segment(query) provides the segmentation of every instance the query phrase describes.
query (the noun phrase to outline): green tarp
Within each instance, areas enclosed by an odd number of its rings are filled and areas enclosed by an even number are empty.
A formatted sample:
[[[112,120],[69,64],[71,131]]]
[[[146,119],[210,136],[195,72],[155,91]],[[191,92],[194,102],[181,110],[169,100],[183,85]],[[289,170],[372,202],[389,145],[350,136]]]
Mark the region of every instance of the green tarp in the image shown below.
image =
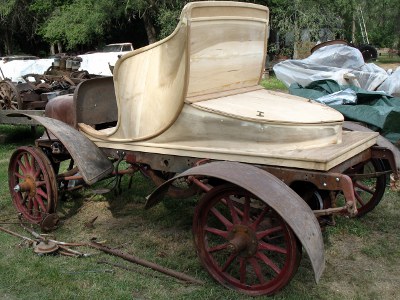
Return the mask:
[[[346,120],[358,121],[369,125],[369,127],[379,132],[393,143],[400,143],[400,98],[394,98],[382,92],[377,92],[369,91],[353,86],[341,86],[336,81],[330,80],[322,80],[313,82],[304,88],[298,84],[293,84],[288,88],[291,94],[314,100],[320,97],[324,96],[350,88],[357,94],[357,104],[333,105],[329,105],[333,108],[339,111],[344,115]]]

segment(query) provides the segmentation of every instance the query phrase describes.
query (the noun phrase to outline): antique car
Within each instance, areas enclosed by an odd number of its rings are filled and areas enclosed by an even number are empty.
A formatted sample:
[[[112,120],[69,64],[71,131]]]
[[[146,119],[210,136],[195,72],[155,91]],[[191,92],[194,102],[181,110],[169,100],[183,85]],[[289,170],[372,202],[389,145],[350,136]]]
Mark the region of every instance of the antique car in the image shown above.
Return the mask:
[[[386,142],[375,133],[351,123],[345,131],[343,116],[333,109],[306,99],[267,90],[260,86],[267,45],[269,11],[267,7],[247,3],[206,1],[189,3],[185,6],[175,31],[166,39],[124,55],[116,64],[113,77],[93,79],[82,82],[72,95],[56,97],[46,107],[46,117],[30,116],[45,127],[45,132],[34,147],[21,147],[13,153],[9,166],[9,186],[15,208],[31,223],[40,223],[56,211],[58,194],[74,186],[67,184],[80,179],[90,186],[104,178],[142,172],[159,186],[147,199],[146,208],[154,207],[166,194],[183,199],[198,193],[202,195],[193,215],[193,233],[196,250],[201,262],[213,278],[223,285],[249,295],[273,294],[287,285],[297,270],[304,249],[309,257],[318,283],[325,266],[321,226],[332,224],[334,214],[353,216],[364,215],[378,204],[385,190],[387,174],[393,173],[396,180],[398,166],[392,151],[384,146]],[[69,168],[64,172],[60,167],[60,163],[69,160]]]

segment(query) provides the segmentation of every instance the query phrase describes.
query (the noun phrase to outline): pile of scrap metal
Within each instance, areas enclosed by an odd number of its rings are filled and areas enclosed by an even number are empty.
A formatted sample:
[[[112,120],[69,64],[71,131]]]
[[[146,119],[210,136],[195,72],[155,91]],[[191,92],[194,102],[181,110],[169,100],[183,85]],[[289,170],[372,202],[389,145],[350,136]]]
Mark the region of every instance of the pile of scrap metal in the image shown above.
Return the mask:
[[[79,71],[82,58],[69,56],[55,57],[52,65],[42,74],[27,74],[22,77],[24,82],[13,82],[6,78],[0,82],[0,110],[43,110],[49,100],[59,95],[72,93],[77,85],[82,81],[98,76],[89,74],[87,71]]]

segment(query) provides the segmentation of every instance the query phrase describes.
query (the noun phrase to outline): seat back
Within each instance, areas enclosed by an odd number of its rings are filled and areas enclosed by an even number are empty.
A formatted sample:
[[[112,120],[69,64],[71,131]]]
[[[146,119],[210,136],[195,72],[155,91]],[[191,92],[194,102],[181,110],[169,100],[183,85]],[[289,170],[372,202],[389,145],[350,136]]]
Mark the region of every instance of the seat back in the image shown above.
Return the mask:
[[[267,49],[268,19],[269,13],[266,7],[252,4],[228,2],[201,2],[190,6],[186,10],[190,28],[189,39],[190,72],[189,77],[189,85],[187,95],[189,102],[196,101],[194,97],[202,95],[229,91],[258,85],[262,74]]]
[[[257,85],[261,77],[265,59],[268,21],[268,9],[263,6],[245,3],[218,1],[188,3],[182,11],[179,24],[173,33],[165,39],[127,54],[117,61],[114,70],[114,80],[118,109],[118,124],[113,132],[107,134],[116,140],[133,141],[144,140],[157,136],[169,128],[178,117],[183,107],[185,99],[205,94],[223,92]]]
[[[74,95],[74,100],[75,124],[84,123],[94,127],[113,123],[117,121],[118,117],[117,103],[116,102],[114,86],[112,77],[104,77],[102,78],[96,78],[84,81],[79,84],[75,90]]]

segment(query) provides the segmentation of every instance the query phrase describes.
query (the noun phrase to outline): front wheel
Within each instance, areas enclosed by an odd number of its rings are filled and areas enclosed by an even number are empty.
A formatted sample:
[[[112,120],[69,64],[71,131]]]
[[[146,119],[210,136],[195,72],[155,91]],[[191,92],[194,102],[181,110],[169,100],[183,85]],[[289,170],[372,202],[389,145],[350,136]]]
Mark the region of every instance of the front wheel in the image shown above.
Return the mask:
[[[33,223],[39,223],[49,214],[55,212],[57,201],[57,183],[53,168],[49,160],[40,148],[33,147],[19,147],[12,155],[10,160],[8,173],[9,177],[9,187],[12,197],[13,203],[18,212],[22,214],[24,218]]]
[[[237,186],[230,184],[225,184],[214,188],[204,195],[196,208],[193,223],[193,233],[197,252],[203,265],[214,279],[223,285],[249,295],[272,295],[287,285],[297,270],[301,257],[301,246],[292,230],[273,208],[249,192]]]

